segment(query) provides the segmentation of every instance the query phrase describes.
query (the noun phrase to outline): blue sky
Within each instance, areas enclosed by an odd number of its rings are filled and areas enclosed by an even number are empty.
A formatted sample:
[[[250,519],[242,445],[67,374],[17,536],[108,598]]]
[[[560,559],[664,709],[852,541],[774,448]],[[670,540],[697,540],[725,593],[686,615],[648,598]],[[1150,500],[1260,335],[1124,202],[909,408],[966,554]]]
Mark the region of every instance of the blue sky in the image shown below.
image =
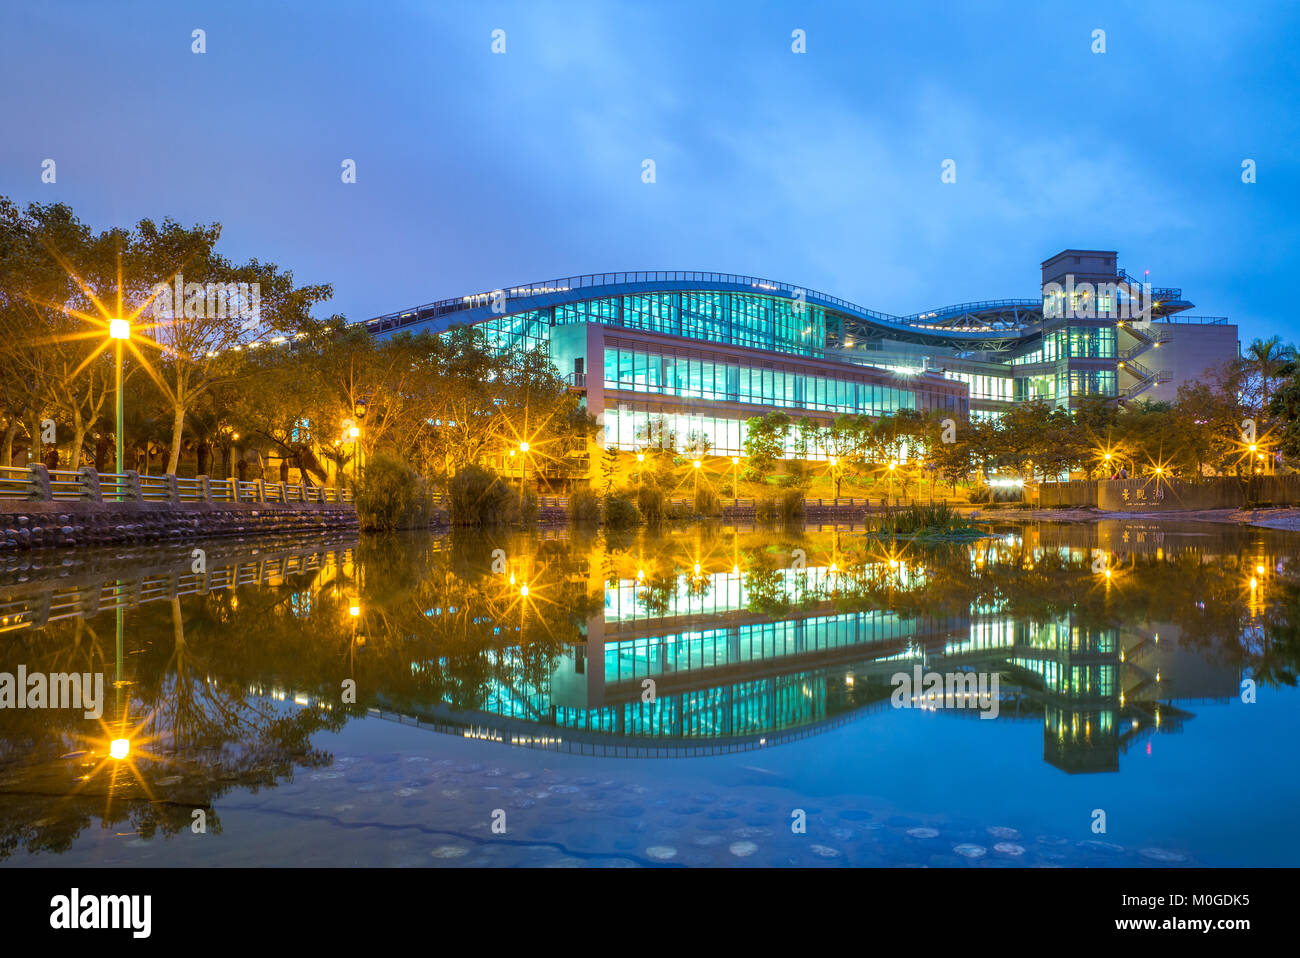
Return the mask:
[[[331,309],[357,319],[450,296],[587,272],[630,269],[714,269],[777,278],[897,314],[967,300],[1036,295],[1039,262],[1064,247],[1118,249],[1121,265],[1159,285],[1181,285],[1199,314],[1231,316],[1244,340],[1276,333],[1294,341],[1290,283],[1297,249],[1300,4],[1126,4],[904,3],[73,3],[5,4],[0,19],[7,52],[0,65],[0,191],[20,202],[66,200],[96,229],[149,217],[224,223],[223,252],[278,262],[303,282],[333,283]],[[57,160],[57,183],[41,183],[43,159]],[[342,160],[356,160],[357,183],[340,182]],[[191,53],[193,29],[206,30],[207,53]],[[806,31],[807,53],[791,53],[792,30]],[[1257,183],[1241,183],[1241,162],[1256,161]],[[492,54],[492,30],[505,30],[506,54]],[[1106,53],[1092,53],[1092,30],[1106,30]],[[941,183],[943,160],[955,160],[957,183]],[[655,160],[657,182],[642,183],[643,159]]]

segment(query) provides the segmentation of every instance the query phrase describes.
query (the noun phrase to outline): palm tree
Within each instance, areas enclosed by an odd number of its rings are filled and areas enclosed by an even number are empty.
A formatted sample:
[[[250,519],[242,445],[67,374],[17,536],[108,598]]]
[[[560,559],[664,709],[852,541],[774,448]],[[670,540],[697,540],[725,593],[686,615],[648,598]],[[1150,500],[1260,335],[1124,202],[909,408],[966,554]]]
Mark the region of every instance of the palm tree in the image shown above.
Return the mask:
[[[1270,383],[1283,375],[1287,367],[1296,360],[1296,351],[1294,346],[1283,344],[1279,336],[1275,335],[1266,340],[1255,339],[1247,349],[1244,364],[1248,372],[1259,377],[1261,385],[1261,407],[1267,409],[1270,397]]]

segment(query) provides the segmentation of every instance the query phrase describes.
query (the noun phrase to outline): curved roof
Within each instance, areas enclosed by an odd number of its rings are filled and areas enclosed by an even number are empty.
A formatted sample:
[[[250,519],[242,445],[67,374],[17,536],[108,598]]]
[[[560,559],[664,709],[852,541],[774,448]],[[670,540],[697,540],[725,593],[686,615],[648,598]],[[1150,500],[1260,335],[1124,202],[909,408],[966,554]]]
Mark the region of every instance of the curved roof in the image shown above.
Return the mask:
[[[911,342],[993,346],[1018,339],[1042,321],[1041,298],[991,300],[946,306],[902,316],[873,310],[830,295],[793,284],[740,274],[694,271],[637,271],[588,274],[538,282],[443,300],[365,320],[367,328],[376,333],[421,326],[438,333],[455,324],[469,324],[526,311],[608,297],[657,292],[723,292],[752,294],[791,299],[801,296],[804,301],[842,316],[857,335],[882,335]],[[505,312],[493,312],[492,305],[498,294],[505,296]]]

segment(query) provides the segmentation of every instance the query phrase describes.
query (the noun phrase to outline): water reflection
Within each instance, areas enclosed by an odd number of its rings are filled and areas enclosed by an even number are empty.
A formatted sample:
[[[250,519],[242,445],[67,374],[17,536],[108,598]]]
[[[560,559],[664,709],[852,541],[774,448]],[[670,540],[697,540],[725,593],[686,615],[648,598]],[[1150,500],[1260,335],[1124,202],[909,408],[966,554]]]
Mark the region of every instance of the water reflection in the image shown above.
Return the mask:
[[[769,747],[891,709],[892,675],[914,671],[996,673],[1001,680],[997,722],[1040,722],[1044,761],[1068,772],[1114,772],[1134,743],[1183,728],[1205,701],[1236,698],[1246,677],[1265,687],[1295,684],[1300,592],[1288,534],[1224,527],[1115,522],[1010,525],[976,544],[906,544],[836,530],[793,532],[702,527],[608,538],[556,532],[545,536],[287,540],[212,545],[200,560],[188,547],[48,556],[48,566],[0,566],[0,673],[104,672],[109,697],[99,721],[71,709],[6,709],[0,713],[0,852],[65,848],[92,821],[148,836],[190,828],[199,809],[210,831],[221,830],[213,802],[234,787],[270,787],[330,758],[312,747],[312,735],[366,714],[419,723],[433,730],[517,746],[616,756],[694,755]],[[974,718],[975,710],[940,709],[945,720]]]

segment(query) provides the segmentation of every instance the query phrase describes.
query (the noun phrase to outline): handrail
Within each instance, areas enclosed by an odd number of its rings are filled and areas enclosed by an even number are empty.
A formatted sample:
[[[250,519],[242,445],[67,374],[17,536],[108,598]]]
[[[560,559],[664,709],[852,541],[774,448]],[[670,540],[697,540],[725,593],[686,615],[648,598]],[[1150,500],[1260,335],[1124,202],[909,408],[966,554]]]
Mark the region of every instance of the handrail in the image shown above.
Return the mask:
[[[281,483],[266,483],[261,480],[213,479],[206,476],[180,477],[170,474],[143,476],[132,470],[121,473],[100,473],[89,467],[78,470],[49,469],[42,463],[23,467],[0,466],[0,500],[54,501],[210,503],[299,503],[344,504],[353,502],[352,490]]]

